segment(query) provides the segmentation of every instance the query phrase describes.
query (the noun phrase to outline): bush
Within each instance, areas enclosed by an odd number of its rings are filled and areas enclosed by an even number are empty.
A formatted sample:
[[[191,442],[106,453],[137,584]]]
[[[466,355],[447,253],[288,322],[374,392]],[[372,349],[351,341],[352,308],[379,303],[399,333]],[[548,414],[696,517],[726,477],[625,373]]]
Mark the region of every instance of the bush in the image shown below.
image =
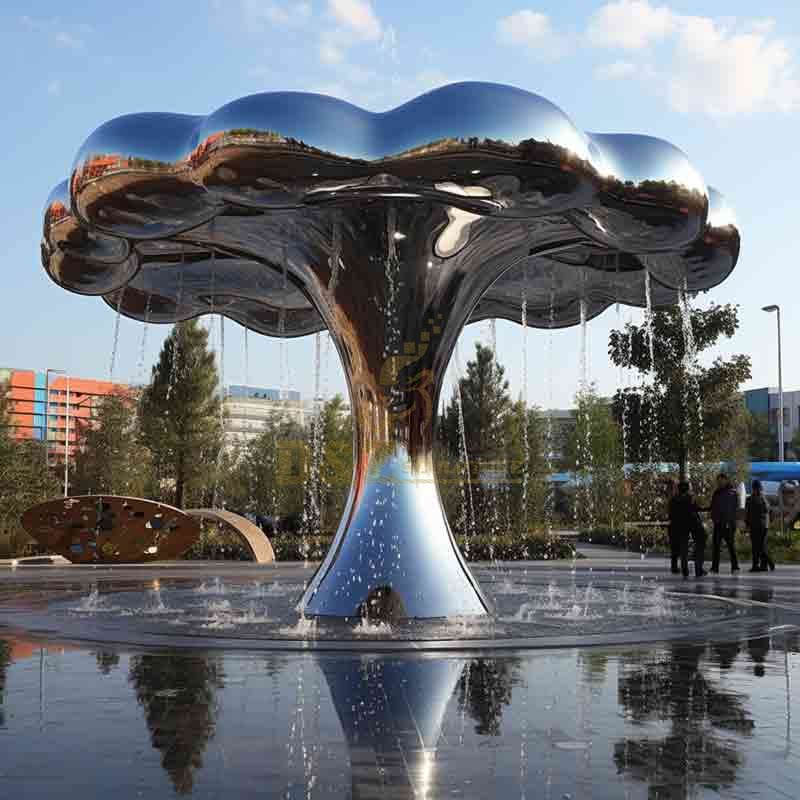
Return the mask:
[[[525,537],[478,535],[469,537],[469,561],[504,560],[537,560],[570,559],[575,557],[573,549],[568,542],[541,534],[530,534]],[[301,536],[281,535],[270,538],[277,560],[303,560],[303,551],[304,541]],[[333,536],[307,536],[308,558],[312,560],[318,560],[324,557],[333,540]],[[464,536],[457,536],[456,540],[463,554],[465,549]]]
[[[669,545],[666,526],[658,527],[629,528],[625,529],[604,526],[594,528],[590,531],[586,530],[580,531],[578,539],[582,542],[603,545],[616,546],[634,552],[646,552],[669,553]]]

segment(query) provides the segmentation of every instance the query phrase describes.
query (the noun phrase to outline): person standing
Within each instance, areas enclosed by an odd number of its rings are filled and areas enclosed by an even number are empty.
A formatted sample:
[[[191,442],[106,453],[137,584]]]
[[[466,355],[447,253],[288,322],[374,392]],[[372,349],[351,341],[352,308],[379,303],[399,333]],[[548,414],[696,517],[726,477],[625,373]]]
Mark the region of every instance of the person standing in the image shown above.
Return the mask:
[[[682,572],[685,579],[689,577],[688,556],[690,534],[694,540],[695,570],[696,577],[703,577],[706,573],[703,569],[705,542],[705,530],[699,515],[700,510],[691,494],[688,482],[682,480],[678,485],[678,493],[669,501],[669,514],[670,530],[679,548]]]
[[[752,551],[752,565],[751,572],[758,572],[775,569],[775,564],[769,556],[766,547],[766,540],[769,524],[769,507],[766,499],[763,495],[762,485],[759,480],[754,480],[752,484],[752,495],[746,500],[745,511],[745,523],[750,535]]]
[[[710,508],[713,525],[712,554],[712,560],[711,573],[719,573],[721,545],[724,540],[729,553],[732,574],[738,572],[739,568],[735,545],[735,537],[738,506],[738,497],[735,490],[728,477],[725,473],[720,473],[717,477],[717,487],[713,494]]]

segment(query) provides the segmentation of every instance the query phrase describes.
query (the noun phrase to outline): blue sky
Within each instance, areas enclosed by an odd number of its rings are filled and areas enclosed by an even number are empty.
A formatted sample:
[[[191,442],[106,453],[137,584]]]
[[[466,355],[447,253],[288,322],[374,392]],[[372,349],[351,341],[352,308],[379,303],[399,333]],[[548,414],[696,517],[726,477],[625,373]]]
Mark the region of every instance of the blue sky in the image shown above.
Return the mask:
[[[385,110],[441,83],[469,79],[510,83],[543,95],[563,108],[581,128],[594,131],[647,133],[666,138],[685,150],[707,181],[723,192],[736,211],[743,238],[742,256],[733,277],[711,293],[713,300],[741,305],[741,327],[736,339],[719,352],[747,352],[753,357],[753,386],[776,384],[775,321],[759,310],[766,303],[781,303],[784,317],[784,386],[800,389],[800,361],[796,349],[800,327],[800,265],[797,261],[798,222],[795,189],[800,183],[800,68],[800,3],[770,0],[757,4],[740,0],[659,3],[646,0],[562,0],[555,2],[483,2],[356,0],[220,0],[216,2],[59,3],[5,1],[0,12],[0,93],[4,102],[0,212],[5,232],[0,282],[0,366],[63,368],[76,375],[105,377],[109,369],[115,315],[99,300],[69,294],[51,283],[39,265],[42,206],[52,185],[67,176],[74,153],[86,136],[104,120],[130,111],[158,110],[205,113],[238,96],[262,90],[295,89],[332,93],[373,110]],[[553,402],[568,405],[578,383],[578,331],[570,330],[554,334]],[[613,393],[618,376],[606,357],[607,333],[618,320],[612,308],[590,325],[591,373],[602,392]],[[542,406],[548,403],[546,332],[528,333],[528,398]],[[279,384],[279,344],[250,335],[249,375],[251,383]],[[117,378],[134,380],[140,372],[142,327],[122,320]],[[517,393],[521,378],[521,329],[498,322],[498,350]],[[308,394],[313,387],[313,340],[287,344],[293,386]],[[226,381],[244,382],[243,335],[236,325],[226,323]],[[149,328],[144,359],[147,372],[166,330]],[[486,325],[468,328],[460,347],[463,360],[476,338],[487,337]],[[343,389],[340,371],[333,365],[330,388]]]

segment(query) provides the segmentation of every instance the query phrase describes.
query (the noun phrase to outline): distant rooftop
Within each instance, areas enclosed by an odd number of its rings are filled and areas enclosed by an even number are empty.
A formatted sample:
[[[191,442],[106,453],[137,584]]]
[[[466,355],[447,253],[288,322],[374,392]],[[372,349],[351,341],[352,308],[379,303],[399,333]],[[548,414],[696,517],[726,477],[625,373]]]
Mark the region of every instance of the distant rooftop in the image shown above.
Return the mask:
[[[291,390],[282,390],[274,388],[239,385],[231,385],[227,387],[227,397],[234,399],[261,399],[275,401],[285,400],[294,401],[300,401],[301,396],[299,391]]]

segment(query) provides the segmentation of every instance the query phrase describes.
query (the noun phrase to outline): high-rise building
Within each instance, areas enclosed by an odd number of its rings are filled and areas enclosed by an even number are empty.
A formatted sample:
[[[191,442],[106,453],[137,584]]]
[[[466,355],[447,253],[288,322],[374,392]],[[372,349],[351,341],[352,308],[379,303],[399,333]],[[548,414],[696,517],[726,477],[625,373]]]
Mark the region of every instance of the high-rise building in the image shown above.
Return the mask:
[[[224,405],[226,414],[225,425],[225,439],[227,445],[247,442],[262,433],[270,420],[284,417],[302,426],[307,425],[313,417],[315,409],[313,401],[302,401],[299,392],[240,385],[230,385],[226,390]]]
[[[777,387],[765,387],[746,391],[744,393],[746,408],[755,415],[760,415],[768,419],[771,430],[776,438],[776,456],[777,450],[779,415],[779,392]],[[783,390],[783,417],[785,452],[784,457],[791,455],[793,438],[800,427],[800,390],[791,391]]]
[[[50,370],[40,371],[27,369],[0,368],[0,385],[6,386],[10,402],[12,436],[17,439],[47,440],[50,454],[56,460],[63,458],[67,447],[71,457],[75,450],[80,425],[92,419],[97,403],[103,398],[111,394],[129,394],[131,390],[128,385],[109,381],[70,376]]]

